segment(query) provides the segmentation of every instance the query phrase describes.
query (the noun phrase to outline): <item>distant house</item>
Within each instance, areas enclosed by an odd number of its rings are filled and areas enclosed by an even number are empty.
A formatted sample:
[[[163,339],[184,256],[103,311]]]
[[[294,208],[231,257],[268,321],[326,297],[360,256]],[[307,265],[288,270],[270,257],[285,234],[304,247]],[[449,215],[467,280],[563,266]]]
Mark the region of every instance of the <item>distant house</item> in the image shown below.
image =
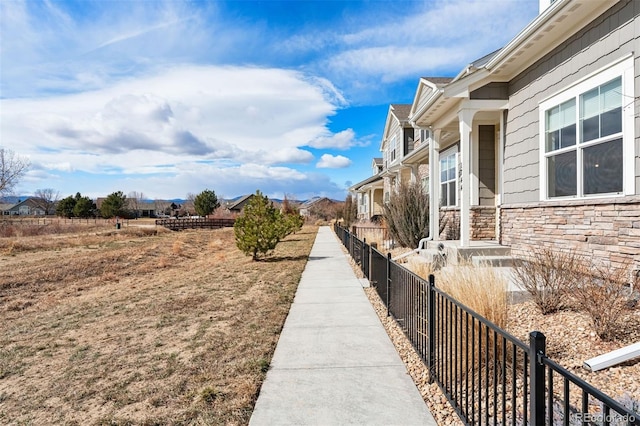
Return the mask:
[[[11,203],[0,203],[0,215],[8,215],[10,214],[9,209],[15,204]]]
[[[315,197],[311,199],[304,202],[300,206],[300,213],[303,217],[318,216],[324,219],[329,219],[331,215],[329,214],[335,209],[336,201],[330,199],[326,197]]]
[[[38,216],[42,216],[46,214],[45,210],[42,206],[44,202],[42,200],[34,197],[30,197],[14,205],[3,210],[3,215],[21,215]]]
[[[357,218],[360,220],[370,220],[383,215],[383,202],[384,180],[382,172],[384,169],[382,158],[374,158],[372,162],[372,176],[351,186],[349,190],[355,197],[354,201],[357,205]]]
[[[128,199],[129,203],[129,207],[136,215],[136,217],[149,218],[153,218],[157,216],[156,206],[156,202],[151,200],[138,200]]]
[[[244,207],[254,196],[254,194],[250,194],[241,197],[227,206],[227,208],[230,212],[235,213],[241,213]]]

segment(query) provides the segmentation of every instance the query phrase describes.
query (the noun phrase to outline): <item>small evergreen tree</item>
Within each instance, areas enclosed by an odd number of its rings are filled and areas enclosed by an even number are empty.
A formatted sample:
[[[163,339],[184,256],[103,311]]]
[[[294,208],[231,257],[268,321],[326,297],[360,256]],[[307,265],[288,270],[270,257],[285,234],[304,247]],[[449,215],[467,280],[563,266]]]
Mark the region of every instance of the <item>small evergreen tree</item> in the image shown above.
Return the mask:
[[[117,191],[107,196],[105,200],[102,203],[100,210],[101,215],[105,218],[109,218],[117,216],[126,217],[130,214],[124,209],[127,204],[126,197],[122,191]]]
[[[68,196],[68,197],[61,199],[58,203],[56,207],[56,215],[59,216],[69,218],[74,217],[74,210],[76,203],[76,199],[72,196]],[[76,193],[76,197],[80,196],[80,193]]]
[[[220,206],[218,199],[214,191],[206,189],[199,194],[195,196],[193,201],[196,214],[203,217],[208,215],[212,213]]]
[[[253,260],[255,260],[273,250],[282,237],[282,216],[269,200],[258,190],[245,206],[242,215],[237,218],[234,225],[234,232],[237,246],[241,251],[247,255],[251,255]]]
[[[86,218],[90,217],[94,215],[95,208],[95,204],[93,202],[90,198],[86,196],[82,197],[83,196],[77,197],[81,194],[78,193],[76,196],[76,200],[75,205],[73,209],[73,213],[75,217]]]

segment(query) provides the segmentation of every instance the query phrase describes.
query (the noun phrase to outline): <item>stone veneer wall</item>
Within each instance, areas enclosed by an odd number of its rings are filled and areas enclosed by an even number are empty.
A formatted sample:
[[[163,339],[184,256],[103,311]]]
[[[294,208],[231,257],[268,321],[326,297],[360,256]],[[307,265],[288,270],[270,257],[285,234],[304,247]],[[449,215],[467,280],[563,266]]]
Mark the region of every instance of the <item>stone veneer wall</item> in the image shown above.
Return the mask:
[[[496,234],[496,208],[489,206],[476,206],[471,208],[471,231],[470,240],[495,240]]]
[[[501,211],[501,244],[511,246],[513,256],[522,256],[529,252],[531,247],[547,247],[559,250],[573,250],[593,261],[608,262],[613,267],[620,267],[629,262],[634,269],[640,268],[640,195],[621,199],[607,199],[558,203],[550,202],[543,205],[524,205],[502,206]]]
[[[448,207],[440,208],[440,227],[442,227],[445,220],[447,222],[439,237],[441,241],[442,240],[458,240],[460,237],[460,212],[458,208]]]
[[[476,206],[471,208],[471,234],[470,239],[475,241],[488,240],[495,240],[496,218],[496,211],[495,207],[485,206]],[[440,235],[440,240],[460,240],[460,212],[458,208],[440,208],[440,227],[444,221],[448,221]]]

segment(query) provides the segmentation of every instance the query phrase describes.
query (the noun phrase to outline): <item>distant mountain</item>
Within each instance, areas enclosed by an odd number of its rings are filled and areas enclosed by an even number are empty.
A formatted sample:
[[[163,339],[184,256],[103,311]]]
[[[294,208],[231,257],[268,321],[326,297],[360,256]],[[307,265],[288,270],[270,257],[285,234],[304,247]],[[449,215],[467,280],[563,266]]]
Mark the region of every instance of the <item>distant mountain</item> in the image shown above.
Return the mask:
[[[26,196],[7,196],[5,197],[0,198],[0,203],[7,204],[16,204],[30,197]]]

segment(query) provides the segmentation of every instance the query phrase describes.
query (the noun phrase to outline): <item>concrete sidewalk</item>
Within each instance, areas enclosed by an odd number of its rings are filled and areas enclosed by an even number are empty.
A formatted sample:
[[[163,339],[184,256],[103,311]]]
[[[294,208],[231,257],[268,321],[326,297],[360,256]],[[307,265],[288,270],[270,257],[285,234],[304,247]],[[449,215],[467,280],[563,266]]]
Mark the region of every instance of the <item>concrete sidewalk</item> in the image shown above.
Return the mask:
[[[365,294],[360,281],[355,275],[333,231],[327,226],[320,227],[295,297],[277,345],[266,379],[263,384],[250,422],[251,426],[270,425],[437,425]]]

